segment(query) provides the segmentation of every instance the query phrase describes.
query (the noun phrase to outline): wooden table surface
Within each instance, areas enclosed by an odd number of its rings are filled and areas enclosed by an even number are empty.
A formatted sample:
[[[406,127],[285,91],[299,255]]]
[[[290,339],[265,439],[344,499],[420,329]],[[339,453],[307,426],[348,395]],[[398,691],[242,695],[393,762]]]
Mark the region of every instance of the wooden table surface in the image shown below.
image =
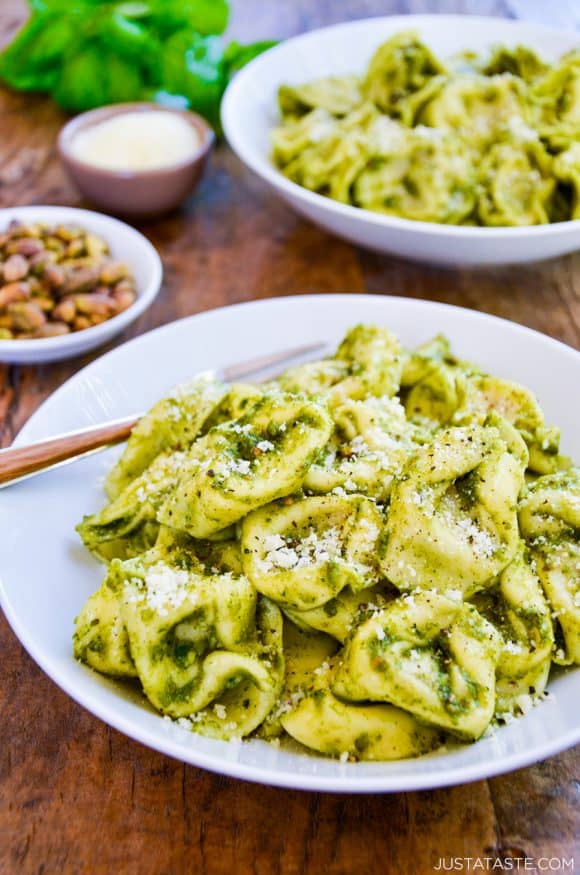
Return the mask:
[[[90,875],[173,875],[177,873],[284,875],[379,872],[414,875],[433,872],[440,858],[486,857],[575,858],[580,872],[579,816],[580,776],[578,752],[570,751],[533,767],[487,781],[435,791],[382,796],[343,796],[285,791],[231,780],[186,766],[139,745],[104,725],[68,698],[32,662],[1,617],[0,622],[0,875],[75,873]],[[118,342],[168,321],[214,307],[264,297],[313,292],[367,292],[432,299],[479,309],[531,326],[578,348],[580,344],[580,254],[533,266],[479,271],[439,269],[363,252],[296,217],[238,162],[225,146],[220,146],[201,189],[184,211],[142,229],[162,253],[165,270],[165,286],[152,308]],[[0,205],[81,203],[65,178],[55,153],[55,136],[65,117],[46,99],[0,92]],[[237,0],[231,29],[239,37],[284,36],[330,22],[386,12],[425,11],[434,3],[406,0]],[[42,367],[0,367],[0,437],[6,446],[42,400],[93,357]],[[25,16],[24,0],[1,0],[0,41],[5,42]],[[501,0],[470,4],[473,8],[503,12]],[[444,11],[465,11],[468,2],[439,2]]]

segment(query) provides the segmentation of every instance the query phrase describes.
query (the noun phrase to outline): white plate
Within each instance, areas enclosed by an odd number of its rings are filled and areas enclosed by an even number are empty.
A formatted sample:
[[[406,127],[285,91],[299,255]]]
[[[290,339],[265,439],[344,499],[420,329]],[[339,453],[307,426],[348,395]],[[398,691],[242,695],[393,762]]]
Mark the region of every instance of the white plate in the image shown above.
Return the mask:
[[[522,766],[565,749],[580,739],[580,671],[567,671],[549,684],[555,696],[489,739],[420,759],[388,763],[343,763],[311,755],[290,753],[259,741],[232,744],[203,738],[163,721],[138,695],[129,695],[122,685],[104,678],[73,660],[71,646],[73,620],[87,597],[100,584],[102,569],[82,547],[73,527],[84,514],[96,510],[103,501],[102,477],[115,455],[112,451],[0,491],[0,601],[13,629],[33,658],[60,687],[100,718],[136,740],[186,762],[232,776],[276,785],[324,791],[402,791],[470,781]],[[562,426],[564,450],[580,459],[580,408],[570,402],[580,383],[580,354],[554,340],[514,324],[479,313],[430,302],[362,295],[322,295],[261,301],[213,311],[168,325],[119,347],[82,370],[44,403],[19,435],[18,445],[127,414],[150,405],[173,385],[199,370],[244,360],[293,345],[322,340],[337,341],[349,326],[361,321],[388,325],[407,345],[415,345],[442,331],[451,338],[455,351],[499,375],[524,382],[536,391],[549,421]]]
[[[387,216],[340,203],[305,189],[284,177],[270,160],[270,131],[279,121],[276,96],[280,84],[299,84],[325,75],[363,72],[376,48],[397,31],[413,29],[442,59],[468,48],[482,53],[497,42],[509,45],[525,44],[551,60],[578,46],[578,34],[507,20],[470,16],[393,16],[350,22],[314,31],[289,40],[258,57],[239,73],[227,89],[222,106],[222,122],[228,142],[244,163],[261,177],[298,212],[330,231],[366,248],[436,263],[469,265],[526,262],[564,254],[580,248],[580,220],[527,228],[456,227]]]
[[[127,264],[136,279],[137,299],[133,305],[118,315],[96,326],[66,335],[54,338],[23,340],[0,340],[0,363],[37,363],[54,361],[79,355],[104,344],[138,318],[150,305],[160,290],[162,277],[162,265],[159,255],[151,243],[139,232],[125,223],[101,213],[68,207],[54,206],[29,206],[0,209],[0,234],[12,220],[17,219],[25,223],[40,221],[50,225],[67,224],[77,225],[100,236],[108,243],[113,257]]]

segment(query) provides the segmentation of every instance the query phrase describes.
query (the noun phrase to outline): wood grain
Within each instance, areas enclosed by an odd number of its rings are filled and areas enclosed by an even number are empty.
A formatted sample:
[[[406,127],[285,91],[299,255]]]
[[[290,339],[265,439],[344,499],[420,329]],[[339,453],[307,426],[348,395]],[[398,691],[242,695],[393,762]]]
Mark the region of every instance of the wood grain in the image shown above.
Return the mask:
[[[382,872],[395,875],[431,874],[439,857],[574,856],[580,872],[580,776],[578,752],[571,751],[531,768],[488,781],[438,791],[387,796],[340,796],[283,791],[226,779],[180,764],[131,741],[96,720],[53,685],[25,653],[4,620],[0,619],[2,678],[0,685],[0,874],[5,875],[172,875],[189,872],[204,875],[310,875]],[[470,307],[507,317],[545,332],[576,347],[580,346],[580,255],[520,268],[453,271],[427,267],[361,251],[300,220],[248,173],[225,147],[219,148],[199,192],[182,212],[142,228],[163,255],[165,285],[154,305],[119,342],[166,321],[217,306],[274,295],[331,291],[354,291],[427,298]],[[80,204],[55,157],[55,136],[65,117],[46,99],[0,92],[0,206],[33,203]],[[505,12],[502,0],[395,0],[236,0],[232,31],[242,39],[286,35],[335,21],[389,12],[462,11]],[[39,368],[0,368],[0,439],[5,447],[40,402],[92,357]],[[25,15],[23,0],[4,0],[0,5],[0,41],[7,39]]]

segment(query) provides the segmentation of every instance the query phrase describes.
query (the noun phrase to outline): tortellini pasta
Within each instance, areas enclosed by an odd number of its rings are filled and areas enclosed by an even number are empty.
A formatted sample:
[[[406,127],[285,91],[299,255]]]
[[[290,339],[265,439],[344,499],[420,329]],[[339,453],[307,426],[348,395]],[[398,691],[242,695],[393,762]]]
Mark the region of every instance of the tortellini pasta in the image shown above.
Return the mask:
[[[347,115],[361,103],[362,97],[360,85],[357,76],[345,77],[331,77],[295,87],[287,86],[281,86],[279,96],[280,104],[285,114],[299,118],[311,110],[319,108],[327,111],[334,116],[338,117]]]
[[[481,736],[489,724],[495,709],[495,678],[499,649],[499,635],[493,626],[480,615],[474,607],[434,593],[421,592],[397,599],[358,627],[347,643],[332,685],[333,692],[345,701],[388,702],[408,711],[429,724],[449,731],[463,738],[475,739]]]
[[[108,505],[81,521],[77,530],[88,549],[107,566],[103,582],[78,613],[73,640],[74,656],[93,670],[140,687],[155,710],[185,729],[220,739],[256,738],[295,745],[342,760],[389,760],[428,754],[448,738],[468,742],[479,738],[493,725],[525,711],[544,694],[552,664],[580,663],[580,472],[559,453],[559,429],[547,424],[532,392],[458,358],[442,335],[408,351],[385,326],[360,325],[349,329],[334,355],[289,370],[266,384],[226,386],[200,378],[156,405],[139,423],[107,481]],[[286,98],[297,117],[328,110],[316,88]],[[439,71],[420,84],[430,60],[417,53],[417,77],[408,79],[408,98],[441,84]],[[343,92],[335,87],[333,111],[355,91],[353,83]],[[413,40],[402,43],[401,54],[415,55]]]
[[[523,226],[549,223],[551,203],[556,183],[554,174],[552,158],[538,142],[515,146],[509,143],[498,143],[493,145],[482,161],[481,169],[484,191],[478,202],[478,214],[482,224],[490,226]]]
[[[406,352],[401,379],[401,386],[406,389],[416,384],[426,376],[433,367],[443,365],[457,365],[459,360],[453,355],[448,339],[442,335],[437,335],[414,350]]]
[[[564,56],[535,83],[530,94],[532,109],[539,132],[553,148],[565,148],[579,139],[580,111],[580,51],[576,50]]]
[[[497,669],[497,694],[496,711],[511,711],[519,696],[529,696],[531,690],[535,696],[543,692],[548,678],[554,642],[553,628],[550,608],[544,596],[538,579],[523,548],[523,543],[515,557],[502,573],[496,586],[477,595],[474,600],[474,604],[482,615],[491,622],[500,633],[501,646]]]
[[[482,147],[494,141],[516,119],[521,119],[525,111],[525,91],[521,80],[508,74],[481,76],[470,74],[463,75],[459,74],[448,79],[433,98],[424,108],[420,116],[421,122],[435,129],[444,130],[448,129],[459,133],[468,147]]]
[[[441,737],[437,730],[419,722],[413,715],[390,704],[363,704],[346,701],[335,696],[329,686],[331,669],[327,662],[315,669],[315,680],[311,690],[281,717],[282,726],[290,736],[307,747],[325,754],[337,756],[344,761],[350,758],[365,760],[392,760],[417,756],[431,751],[440,745]]]
[[[274,141],[275,155],[292,154],[292,159],[286,164],[285,173],[293,181],[309,189],[327,194],[337,201],[348,203],[350,196],[350,189],[358,175],[364,169],[367,159],[367,139],[372,144],[376,142],[375,130],[378,112],[371,105],[364,105],[344,119],[334,120],[324,110],[316,110],[296,122],[296,130],[284,131]],[[361,136],[361,129],[365,131],[366,137]]]
[[[386,605],[398,595],[397,590],[388,584],[381,583],[361,591],[355,591],[347,586],[335,597],[318,607],[300,610],[284,606],[283,610],[285,614],[298,628],[316,630],[332,637],[341,643],[345,642],[352,631],[362,619],[365,613]]]
[[[357,591],[373,585],[378,579],[377,546],[381,532],[382,518],[374,503],[366,497],[329,495],[284,502],[277,506],[268,505],[248,515],[244,521],[241,533],[243,569],[258,591],[283,605],[302,610],[319,607],[333,598],[347,585]]]
[[[155,548],[140,557],[123,562],[114,559],[101,590],[90,599],[77,623],[76,652],[92,666],[108,673],[138,676],[150,701],[162,713],[178,718],[194,716],[200,731],[219,736],[246,735],[258,726],[271,710],[281,691],[283,678],[282,623],[280,612],[273,604],[258,596],[246,577],[230,573],[205,576],[187,551]],[[104,640],[108,647],[100,650],[95,644]],[[100,629],[111,616],[106,629]],[[114,598],[114,607],[107,604]]]
[[[346,401],[332,409],[335,426],[335,434],[329,443],[322,459],[311,466],[304,482],[306,488],[315,493],[325,493],[335,490],[365,494],[378,500],[387,500],[394,478],[399,474],[410,451],[419,443],[426,439],[425,432],[408,421],[405,416],[405,411],[398,399],[372,398],[365,401]]]
[[[121,458],[108,474],[105,486],[110,499],[116,499],[126,487],[145,471],[160,453],[175,450],[185,450],[199,434],[204,423],[216,406],[226,394],[227,388],[221,384],[202,376],[185,385],[179,386],[169,395],[157,403],[146,415],[142,417],[130,436]]]
[[[175,490],[158,513],[159,522],[198,538],[205,538],[238,521],[253,509],[295,491],[300,487],[313,460],[328,441],[332,426],[327,411],[315,402],[293,395],[272,393],[261,398],[247,415],[213,428],[192,447],[182,466],[182,474]]]
[[[310,82],[279,87],[281,123],[271,133],[273,161],[289,179],[303,187],[346,204],[404,218],[437,223],[494,226],[525,226],[578,218],[577,158],[571,148],[580,141],[580,52],[571,52],[551,67],[526,46],[496,46],[486,59],[467,52],[445,64],[411,31],[396,34],[379,46],[362,75],[331,76]]]
[[[283,675],[283,660],[281,646],[281,617],[278,609],[266,600],[256,601],[251,585],[244,577],[225,575],[208,578],[160,562],[149,567],[142,578],[134,576],[134,568],[119,569],[118,573],[131,575],[125,585],[122,614],[128,633],[132,655],[146,695],[159,710],[174,717],[186,717],[194,713],[214,724],[222,708],[227,711],[227,719],[237,724],[230,728],[231,733],[246,735],[262,722],[273,706],[280,692]]]
[[[533,51],[520,44],[511,49],[505,46],[496,46],[482,68],[483,74],[493,76],[507,73],[520,78],[529,83],[533,83],[548,71],[548,65],[541,61]]]
[[[385,399],[395,395],[399,389],[404,361],[403,351],[397,338],[385,328],[368,325],[357,325],[348,331],[334,356],[315,362],[308,363],[288,370],[279,377],[272,386],[294,394],[301,393],[311,396],[325,395],[333,407],[350,399],[366,399],[370,396]]]
[[[385,544],[381,562],[384,573],[400,590],[433,589],[443,593],[457,588],[465,598],[488,586],[513,558],[519,540],[516,509],[517,500],[524,483],[524,466],[511,452],[496,428],[474,426],[442,430],[431,443],[414,452],[393,490],[385,533]]]
[[[159,530],[157,513],[166,497],[176,487],[185,456],[181,451],[159,454],[144,471],[125,486],[115,499],[98,513],[85,517],[77,529],[86,547],[98,557],[107,560],[115,558],[129,558],[154,546]]]
[[[572,190],[572,218],[576,219],[580,219],[580,140],[572,143],[565,151],[558,154],[554,161],[554,172],[558,180],[569,185]]]
[[[351,198],[354,205],[389,215],[400,216],[416,220],[452,224],[458,224],[467,219],[475,208],[477,179],[473,160],[453,134],[443,132],[435,128],[422,125],[410,130],[405,129],[399,149],[394,146],[378,160],[375,155],[358,174],[352,185]],[[395,139],[391,131],[391,143]]]
[[[401,379],[407,391],[405,401],[406,415],[415,423],[429,427],[480,424],[491,424],[498,427],[516,455],[524,453],[522,449],[517,449],[517,439],[508,436],[508,425],[512,425],[526,445],[527,451],[525,462],[528,468],[535,473],[544,474],[567,468],[571,462],[559,453],[560,432],[558,428],[546,425],[543,413],[533,393],[519,384],[480,372],[470,364],[452,358],[444,346],[436,342],[433,347],[410,358]]]
[[[574,468],[568,471],[538,478],[520,504],[519,517],[521,530],[530,547],[534,564],[547,597],[553,609],[558,636],[555,660],[562,664],[580,663],[580,469]]]
[[[346,362],[349,368],[348,375],[335,389],[340,395],[355,398],[365,398],[369,396],[390,397],[398,393],[403,364],[401,347],[397,338],[387,329],[376,326],[367,326],[359,325],[347,332],[334,357],[339,362]]]
[[[362,85],[365,95],[384,112],[390,115],[405,114],[401,107],[408,99],[427,87],[434,77],[447,73],[444,66],[417,37],[413,32],[402,32],[384,43],[376,52],[372,58]]]
[[[75,620],[74,651],[76,657],[102,673],[117,677],[137,677],[138,675],[131,653],[127,631],[121,615],[121,594],[117,574],[107,574],[100,588],[88,599],[79,615]]]

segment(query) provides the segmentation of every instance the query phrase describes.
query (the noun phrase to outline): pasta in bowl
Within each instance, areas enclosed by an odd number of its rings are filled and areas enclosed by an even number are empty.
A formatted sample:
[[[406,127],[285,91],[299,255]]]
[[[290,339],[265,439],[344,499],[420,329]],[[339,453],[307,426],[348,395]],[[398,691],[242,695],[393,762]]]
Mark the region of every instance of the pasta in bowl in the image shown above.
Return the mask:
[[[238,155],[300,213],[340,236],[371,249],[446,264],[494,264],[537,260],[578,248],[577,43],[574,36],[522,23],[466,16],[400,16],[347,23],[294,38],[253,62],[230,86],[222,108],[225,133]]]
[[[333,356],[295,368],[262,386],[224,386],[201,379],[176,390],[145,415],[107,479],[108,506],[78,524],[84,544],[107,565],[104,581],[76,617],[74,655],[100,673],[136,679],[152,705],[169,720],[206,736],[230,740],[254,736],[277,743],[290,738],[312,751],[346,760],[393,760],[426,754],[451,739],[472,743],[542,700],[552,663],[565,667],[579,662],[578,547],[580,471],[559,450],[559,430],[546,422],[536,398],[524,386],[489,375],[457,357],[441,335],[414,350],[405,349],[388,329],[370,324],[351,328]]]
[[[409,219],[461,225],[526,226],[580,218],[580,153],[578,143],[580,116],[580,51],[571,51],[550,66],[529,48],[496,46],[486,58],[467,52],[444,65],[411,30],[395,34],[376,50],[363,76],[329,77],[296,86],[281,85],[277,96],[283,124],[272,131],[273,160],[290,180],[343,203]]]

